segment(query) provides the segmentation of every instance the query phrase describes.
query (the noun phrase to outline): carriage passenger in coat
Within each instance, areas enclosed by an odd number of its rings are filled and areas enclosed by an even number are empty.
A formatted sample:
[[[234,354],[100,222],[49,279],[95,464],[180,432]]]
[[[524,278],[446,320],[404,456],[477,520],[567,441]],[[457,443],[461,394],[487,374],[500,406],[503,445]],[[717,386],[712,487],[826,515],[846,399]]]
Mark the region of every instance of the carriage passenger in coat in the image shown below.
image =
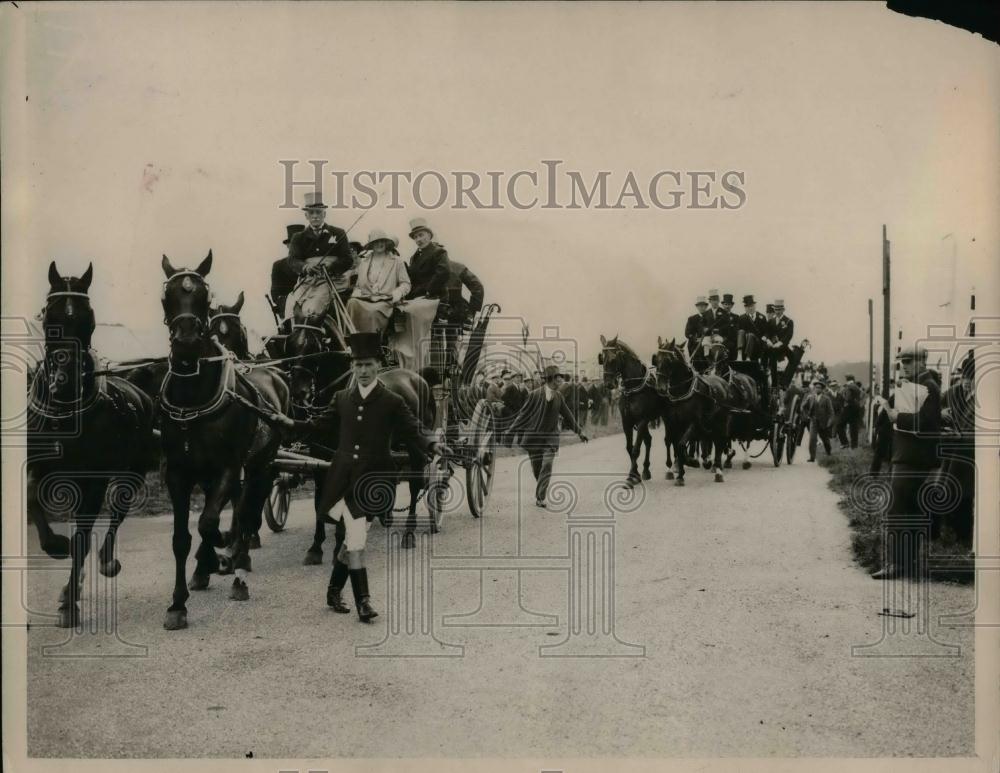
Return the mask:
[[[358,263],[356,284],[346,305],[346,313],[358,332],[373,332],[381,334],[387,330],[393,309],[401,303],[411,289],[411,282],[405,265],[395,250],[399,240],[380,229],[374,229],[370,232],[363,256]]]
[[[760,360],[763,356],[762,340],[766,337],[768,328],[768,319],[756,310],[756,305],[754,295],[750,294],[743,296],[744,313],[737,318],[737,326],[738,348],[741,360],[754,361]]]
[[[697,313],[687,318],[684,335],[687,342],[688,353],[696,370],[702,372],[707,365],[707,361],[704,349],[704,338],[711,333],[711,327],[715,317],[710,315],[708,302],[705,296],[697,296],[696,305]]]
[[[270,294],[271,301],[279,318],[284,318],[285,301],[288,295],[292,292],[302,273],[304,266],[304,260],[287,255],[272,264]],[[287,237],[283,242],[287,249],[293,237],[307,227],[302,224],[291,224],[286,226]]]

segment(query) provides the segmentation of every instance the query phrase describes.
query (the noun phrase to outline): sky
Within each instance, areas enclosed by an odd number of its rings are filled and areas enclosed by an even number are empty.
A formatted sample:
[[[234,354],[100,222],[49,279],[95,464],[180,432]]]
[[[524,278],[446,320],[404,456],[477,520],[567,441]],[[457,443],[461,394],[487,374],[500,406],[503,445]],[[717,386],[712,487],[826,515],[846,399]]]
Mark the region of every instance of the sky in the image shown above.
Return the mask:
[[[662,170],[743,172],[746,204],[732,210],[530,210],[371,209],[355,227],[352,238],[379,226],[399,236],[404,257],[411,253],[407,219],[425,216],[450,255],[471,267],[503,310],[497,330],[519,330],[522,317],[536,336],[548,326],[589,361],[599,350],[599,335],[618,335],[646,357],[660,336],[680,336],[696,296],[712,288],[765,302],[780,296],[816,361],[863,360],[868,354],[867,298],[880,314],[882,225],[892,241],[894,327],[909,337],[928,324],[961,322],[974,287],[982,310],[997,298],[1000,59],[997,46],[941,23],[896,15],[878,4],[531,4],[244,4],[66,5],[28,3],[5,11],[5,45],[4,315],[34,314],[42,304],[49,260],[76,276],[94,261],[93,301],[99,320],[165,334],[159,302],[162,253],[176,265],[192,267],[213,250],[212,288],[223,303],[245,291],[244,320],[263,334],[274,326],[264,299],[272,261],[284,255],[285,224],[303,220],[298,210],[282,209],[285,159],[299,159],[298,176],[308,177],[308,159],[326,159],[331,170],[544,171],[542,160],[557,159],[586,177],[607,169],[615,193],[631,170],[642,181]],[[346,229],[362,211],[331,210],[328,220]]]

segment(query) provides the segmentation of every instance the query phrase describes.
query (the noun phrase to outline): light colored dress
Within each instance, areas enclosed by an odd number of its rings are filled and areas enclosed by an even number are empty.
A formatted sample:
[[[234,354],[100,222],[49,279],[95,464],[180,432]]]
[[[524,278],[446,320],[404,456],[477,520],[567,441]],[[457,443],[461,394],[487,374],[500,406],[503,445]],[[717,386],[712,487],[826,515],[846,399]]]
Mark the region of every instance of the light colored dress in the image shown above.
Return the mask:
[[[381,332],[387,328],[393,304],[397,303],[409,293],[411,285],[405,263],[401,258],[393,254],[379,255],[368,253],[360,260],[357,269],[357,282],[345,309],[358,332]]]

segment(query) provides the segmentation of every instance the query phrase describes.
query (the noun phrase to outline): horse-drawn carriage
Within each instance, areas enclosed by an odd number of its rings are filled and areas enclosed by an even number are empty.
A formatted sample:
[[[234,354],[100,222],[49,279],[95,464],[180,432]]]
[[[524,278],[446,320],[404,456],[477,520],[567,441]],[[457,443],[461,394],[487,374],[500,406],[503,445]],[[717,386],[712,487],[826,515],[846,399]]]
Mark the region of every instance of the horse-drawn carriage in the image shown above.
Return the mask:
[[[403,449],[392,452],[399,476],[397,482],[405,478],[411,482],[411,501],[407,507],[393,508],[379,520],[389,526],[394,512],[409,511],[407,526],[410,531],[417,525],[415,506],[422,496],[429,515],[429,529],[435,533],[441,526],[445,514],[457,504],[450,482],[459,467],[465,471],[465,499],[474,518],[483,516],[493,485],[497,440],[496,418],[489,402],[474,393],[472,382],[491,315],[501,308],[496,304],[488,304],[476,317],[466,339],[464,327],[437,323],[431,327],[431,338],[420,347],[426,364],[418,374],[430,390],[430,403],[422,405],[417,418],[446,442],[448,453],[436,455],[424,469],[414,469],[414,461]],[[276,474],[262,514],[271,531],[279,532],[286,526],[293,490],[311,475],[318,480],[328,467],[333,449],[319,449],[298,443],[280,448],[272,467]],[[313,402],[318,397],[328,400],[336,389],[350,385],[350,373],[342,351],[325,349],[321,343],[297,349],[298,353],[282,360],[288,364],[294,403],[296,371],[312,376],[308,402],[300,402],[296,408],[308,415],[322,409]],[[394,365],[395,359],[388,336],[385,340],[385,364],[379,373],[384,379],[403,371]],[[285,344],[301,330],[308,332],[309,325],[292,323]],[[340,368],[324,368],[323,359],[338,358]],[[264,348],[276,354],[274,336]],[[346,315],[336,314],[338,324],[346,324]],[[439,320],[446,316],[443,302]]]

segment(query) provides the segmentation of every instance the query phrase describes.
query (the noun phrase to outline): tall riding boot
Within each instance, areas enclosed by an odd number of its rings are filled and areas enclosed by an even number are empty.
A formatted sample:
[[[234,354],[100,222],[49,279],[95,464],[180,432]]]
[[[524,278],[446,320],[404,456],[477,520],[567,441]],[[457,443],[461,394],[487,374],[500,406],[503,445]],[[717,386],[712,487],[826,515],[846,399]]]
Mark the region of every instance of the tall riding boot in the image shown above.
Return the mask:
[[[363,622],[368,622],[379,614],[370,606],[369,597],[367,571],[364,567],[360,569],[350,569],[350,575],[352,588],[356,603],[359,619]]]
[[[327,590],[326,601],[328,606],[332,608],[339,613],[349,613],[350,609],[343,600],[342,595],[342,591],[346,583],[349,576],[349,567],[335,558],[332,572]]]

